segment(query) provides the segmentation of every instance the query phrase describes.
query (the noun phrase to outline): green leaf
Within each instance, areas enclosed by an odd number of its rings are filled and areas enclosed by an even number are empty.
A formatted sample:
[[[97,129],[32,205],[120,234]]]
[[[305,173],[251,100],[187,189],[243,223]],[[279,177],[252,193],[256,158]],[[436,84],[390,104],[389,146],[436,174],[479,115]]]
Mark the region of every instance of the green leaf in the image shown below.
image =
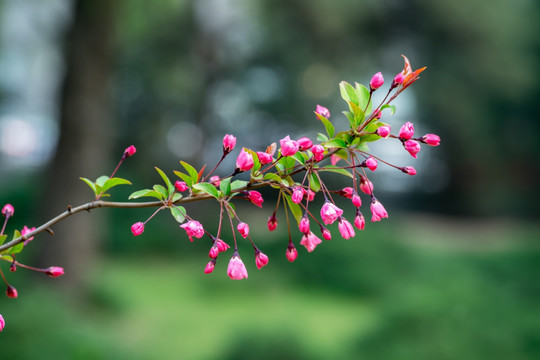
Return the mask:
[[[159,193],[153,190],[147,189],[142,189],[144,190],[139,190],[134,192],[130,195],[128,199],[135,199],[143,197],[151,197],[159,199],[157,200],[162,200],[162,194]]]
[[[100,187],[103,187],[104,183],[109,179],[109,177],[104,175],[99,177],[98,177],[95,183],[97,185]]]
[[[362,108],[351,102],[348,102],[350,110],[353,115],[353,120],[350,124],[351,128],[355,129],[364,120],[365,116],[365,115]]]
[[[360,105],[357,93],[354,87],[350,84],[344,81],[339,82],[340,93],[343,99],[347,102],[351,101],[352,102],[357,105]]]
[[[291,157],[293,158],[299,162],[300,164],[305,165],[306,160],[303,155],[305,154],[301,152],[297,152]]]
[[[333,139],[323,144],[327,148],[337,147],[338,148],[346,148],[347,146],[346,142],[340,139]]]
[[[155,191],[161,195],[161,199],[163,200],[168,198],[169,194],[168,193],[164,186],[157,184],[153,186],[154,191]]]
[[[156,170],[162,178],[166,185],[167,185],[167,190],[168,192],[166,196],[167,198],[169,193],[170,194],[173,193],[175,189],[172,183],[165,173],[162,170],[157,167],[155,167]]]
[[[179,171],[175,171],[173,172],[189,186],[187,187],[192,187],[193,183],[193,179],[188,175]]]
[[[295,164],[295,162],[294,158],[290,157],[283,157],[277,162],[282,164],[284,168],[284,171],[289,172],[291,171]]]
[[[236,180],[231,183],[231,192],[233,192],[236,190],[243,188],[247,186],[248,182],[243,180]]]
[[[356,93],[359,99],[359,103],[358,104],[363,111],[365,108],[365,113],[371,113],[372,103],[372,101],[370,101],[370,92],[364,85],[357,83],[355,83],[356,87]],[[368,103],[369,100],[369,105]]]
[[[198,177],[198,173],[195,168],[186,162],[182,161],[180,161],[181,165],[183,166],[190,176],[192,180],[192,184],[193,184],[197,183],[199,179]]]
[[[328,141],[328,137],[325,135],[321,133],[318,133],[317,138],[317,140],[321,142],[325,142]]]
[[[264,177],[265,180],[272,180],[278,183],[280,183],[286,186],[289,186],[289,182],[285,179],[282,178],[278,175],[274,173],[267,173]]]
[[[225,196],[229,196],[231,192],[231,177],[228,177],[220,182],[220,190]]]
[[[133,184],[131,182],[125,179],[116,177],[115,178],[111,178],[106,181],[103,185],[102,187],[102,191],[105,192],[111,188],[116,186],[125,184],[129,185]]]
[[[291,211],[292,214],[298,223],[300,223],[302,216],[302,211],[301,206],[293,202],[290,195],[284,194],[284,198],[286,199],[288,206]]]
[[[314,173],[310,173],[310,187],[314,192],[318,192],[320,190],[321,184],[320,184],[318,176]]]
[[[86,178],[82,177],[79,178],[88,185],[92,190],[97,197],[98,193],[95,184],[90,180]]]
[[[170,211],[175,220],[179,223],[183,223],[185,220],[186,211],[184,207],[180,206],[174,206],[170,208]]]
[[[7,235],[0,235],[0,245],[2,245],[7,237]]]
[[[327,166],[320,168],[319,171],[325,171],[332,172],[347,176],[351,178],[353,177],[351,173],[345,169],[337,168],[336,167],[336,166],[331,165],[327,165]]]
[[[172,201],[173,203],[177,201],[182,198],[182,194],[178,193],[175,193],[173,196]]]
[[[385,110],[383,109],[389,108],[391,112],[391,115],[394,115],[396,110],[396,106],[394,105],[384,104],[386,105],[383,105],[380,109],[380,111]]]
[[[251,155],[252,155],[254,165],[253,166],[251,170],[252,175],[253,174],[256,174],[261,167],[261,164],[258,157],[257,153],[252,150],[245,148],[246,152],[247,152]]]
[[[24,246],[24,242],[21,242],[17,244],[3,251],[2,250],[2,254],[13,254],[20,253],[22,250]],[[21,233],[17,230],[15,230],[13,235],[13,239],[15,239],[21,237]]]
[[[334,135],[335,130],[333,124],[325,117],[317,113],[315,113],[318,118],[323,124],[329,137],[333,137]]]
[[[212,196],[216,198],[220,197],[218,191],[213,184],[202,182],[204,183],[198,183],[193,185],[193,188],[199,190]]]

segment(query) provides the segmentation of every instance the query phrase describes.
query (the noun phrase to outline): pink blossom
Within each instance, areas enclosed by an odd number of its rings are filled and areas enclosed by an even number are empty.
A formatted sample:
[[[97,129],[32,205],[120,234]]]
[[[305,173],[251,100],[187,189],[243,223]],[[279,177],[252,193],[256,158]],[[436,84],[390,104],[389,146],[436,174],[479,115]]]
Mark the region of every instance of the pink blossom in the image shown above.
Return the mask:
[[[402,171],[403,172],[407,174],[412,176],[417,174],[415,173],[417,173],[414,167],[410,166],[406,166],[401,169]]]
[[[373,183],[366,178],[364,177],[361,178],[360,187],[359,185],[360,190],[366,194],[371,195],[373,192],[374,186],[373,188]]]
[[[376,134],[383,138],[388,138],[388,137],[390,134],[391,130],[390,126],[381,126],[376,130]]]
[[[332,165],[336,165],[342,158],[335,154],[334,154],[332,155],[331,156],[331,163]]]
[[[321,217],[323,221],[326,225],[331,224],[340,216],[343,214],[343,210],[338,207],[335,205],[327,201],[322,207],[320,213]]]
[[[14,207],[10,204],[6,204],[2,209],[2,215],[7,218],[8,217],[13,216],[14,212]]]
[[[373,76],[370,82],[370,88],[372,91],[376,90],[381,87],[384,83],[384,79],[382,74],[380,73],[382,72],[379,72],[374,75]]]
[[[260,192],[253,190],[247,192],[248,194],[248,198],[250,202],[259,207],[262,208],[262,204],[264,201],[264,200]]]
[[[317,104],[315,112],[320,115],[328,119],[331,116],[329,111],[327,108]]]
[[[316,246],[322,242],[318,237],[311,232],[307,233],[309,234],[304,234],[300,243],[302,245],[304,245],[308,252],[312,252],[316,247]]]
[[[365,219],[362,213],[357,213],[357,214],[354,221],[354,225],[357,229],[362,230],[364,230],[365,226]]]
[[[346,198],[351,199],[354,193],[354,189],[351,187],[346,187],[338,191],[339,195],[340,195]]]
[[[278,222],[276,217],[274,212],[268,219],[267,225],[269,231],[273,231],[277,228]]]
[[[227,244],[227,243],[220,239],[217,239],[214,244],[217,248],[219,252],[223,252],[227,250],[227,249],[231,247]]]
[[[221,180],[219,176],[215,175],[213,176],[211,176],[209,180],[214,186],[219,187],[220,185]]]
[[[392,89],[403,83],[405,77],[400,71],[394,78],[392,83],[391,88]]]
[[[269,154],[265,152],[257,152],[257,155],[260,163],[263,165],[267,164],[272,163],[273,160],[272,155]]]
[[[297,141],[291,140],[289,136],[286,136],[286,137],[280,140],[281,150],[281,155],[285,157],[288,156],[292,156],[297,153],[299,149],[299,145]]]
[[[223,139],[223,151],[224,153],[228,153],[232,151],[234,148],[236,144],[236,137],[230,134],[226,134]]]
[[[127,158],[132,156],[136,153],[136,149],[135,146],[132,145],[125,149],[124,153],[124,157]]]
[[[384,207],[378,200],[373,197],[372,200],[370,208],[372,213],[372,217],[371,222],[374,222],[379,221],[384,218],[388,218],[388,214]]]
[[[14,286],[8,284],[7,286],[6,293],[9,298],[16,298],[18,297],[18,293],[15,287],[12,287]]]
[[[237,229],[243,238],[246,238],[249,234],[249,226],[247,223],[241,222],[237,225]]]
[[[299,204],[302,200],[306,191],[303,187],[299,186],[293,190],[292,198],[291,196],[291,198],[294,203]]]
[[[35,227],[29,228],[25,225],[22,230],[21,233],[22,236],[25,236],[36,229]],[[28,242],[32,241],[34,238],[34,236],[30,236],[32,237],[26,239],[24,242],[24,246],[26,246]]]
[[[298,253],[296,249],[292,243],[289,243],[288,247],[286,251],[286,256],[288,260],[288,261],[293,262],[295,261],[298,255]]]
[[[219,255],[219,251],[217,246],[215,244],[210,248],[209,252],[209,256],[211,259],[215,259]]]
[[[204,235],[205,232],[203,227],[201,223],[197,221],[193,220],[191,220],[186,223],[179,226],[184,229],[185,229],[190,241],[193,242],[193,237],[200,238]]]
[[[182,192],[187,190],[188,188],[187,184],[185,182],[181,181],[176,181],[174,185],[175,188],[178,192]]]
[[[355,207],[359,208],[361,205],[361,199],[359,195],[355,192],[352,197],[352,203]]]
[[[410,154],[412,156],[415,158],[417,158],[417,154],[420,150],[421,149],[420,145],[417,141],[413,140],[407,140],[403,145],[404,145],[404,147]]]
[[[60,276],[64,274],[64,270],[62,267],[52,266],[46,269],[45,270],[45,274],[51,277],[56,277]]]
[[[0,313],[0,331],[2,331],[4,329],[5,325],[5,321],[2,315]]]
[[[350,239],[350,238],[355,236],[355,232],[350,222],[343,217],[339,218],[338,228],[342,237],[345,239]]]
[[[237,252],[236,251],[230,260],[227,271],[227,273],[230,278],[234,280],[240,280],[248,277],[247,269],[239,256]]]
[[[257,268],[260,269],[268,264],[269,259],[267,255],[257,250],[256,253],[255,260]]]
[[[208,262],[204,270],[205,275],[206,274],[209,274],[213,272],[215,267],[215,259],[212,259],[212,260]]]
[[[371,171],[375,171],[377,168],[378,164],[376,160],[372,157],[370,157],[365,160],[365,164]]]
[[[412,123],[410,122],[406,122],[401,128],[399,132],[399,138],[405,140],[409,140],[414,134],[414,127]]]
[[[302,233],[307,234],[310,230],[310,223],[308,217],[305,215],[304,215],[301,220],[299,224],[299,229]]]
[[[144,231],[144,226],[145,226],[143,222],[136,222],[131,226],[131,230],[134,236],[138,236],[142,234]]]
[[[322,235],[325,240],[331,240],[331,232],[325,227],[321,225],[321,227],[320,227]]]
[[[247,152],[245,148],[242,148],[242,149],[236,160],[236,167],[239,172],[248,171],[253,168],[254,163],[252,155],[248,152]]]
[[[373,118],[378,119],[380,119],[382,116],[382,114],[381,110],[377,109],[379,110],[375,110],[373,114]]]
[[[434,146],[438,146],[440,143],[440,138],[438,135],[432,134],[425,134],[421,139],[422,142],[428,144],[426,145]]]
[[[311,150],[313,154],[313,157],[315,161],[321,161],[324,157],[324,151],[325,151],[323,146],[319,144],[312,146]]]
[[[311,202],[313,201],[315,196],[315,192],[310,189],[308,189],[304,196],[307,200],[307,201]]]
[[[303,150],[307,150],[311,148],[313,145],[312,141],[308,138],[307,137],[303,137],[299,139],[298,138],[297,142],[299,146],[299,149],[303,151]]]

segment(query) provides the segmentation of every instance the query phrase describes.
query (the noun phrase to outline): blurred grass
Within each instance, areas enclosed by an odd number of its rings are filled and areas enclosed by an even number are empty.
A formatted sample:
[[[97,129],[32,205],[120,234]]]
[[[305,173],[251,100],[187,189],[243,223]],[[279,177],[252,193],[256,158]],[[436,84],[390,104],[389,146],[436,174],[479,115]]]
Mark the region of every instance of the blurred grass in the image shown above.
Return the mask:
[[[282,242],[259,244],[271,255],[269,267],[260,271],[255,268],[252,257],[245,249],[242,254],[250,275],[247,281],[229,281],[225,273],[228,259],[220,259],[213,275],[202,274],[207,254],[175,256],[115,256],[106,259],[94,272],[88,298],[83,301],[73,301],[56,291],[50,281],[31,282],[19,271],[16,280],[20,295],[16,301],[1,299],[0,306],[8,325],[0,337],[1,358],[32,359],[258,359],[486,359],[540,359],[540,283],[537,278],[540,271],[540,228],[537,224],[502,221],[481,223],[430,218],[394,219],[390,222],[372,226],[352,240],[346,241],[336,237],[308,255],[302,247],[298,261],[291,265],[284,259]]]

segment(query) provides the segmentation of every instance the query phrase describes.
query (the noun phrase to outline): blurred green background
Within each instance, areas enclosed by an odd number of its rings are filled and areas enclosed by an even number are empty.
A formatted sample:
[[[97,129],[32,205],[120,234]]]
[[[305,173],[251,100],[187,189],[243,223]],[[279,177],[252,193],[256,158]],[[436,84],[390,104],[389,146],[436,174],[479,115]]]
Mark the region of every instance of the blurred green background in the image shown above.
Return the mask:
[[[238,282],[227,279],[225,255],[220,259],[212,276],[203,274],[209,243],[205,238],[192,244],[169,216],[157,216],[139,238],[131,237],[130,224],[148,218],[152,210],[99,210],[75,216],[53,228],[55,237],[41,233],[17,260],[30,264],[65,266],[67,275],[52,280],[21,269],[9,274],[7,263],[0,265],[20,294],[17,300],[0,297],[0,312],[8,323],[0,336],[0,358],[33,359],[352,359],[540,359],[540,229],[538,208],[540,151],[537,99],[540,95],[540,3],[528,0],[415,0],[318,0],[304,1],[190,0],[138,1],[1,0],[0,9],[0,204],[13,203],[16,212],[7,230],[38,225],[72,205],[92,200],[91,193],[77,177],[95,178],[111,172],[124,148],[133,143],[139,151],[121,167],[119,174],[135,184],[113,192],[113,200],[126,200],[131,192],[159,182],[154,165],[172,173],[181,158],[196,165],[213,165],[221,155],[221,137],[226,133],[236,134],[239,145],[261,150],[284,136],[313,136],[322,129],[312,113],[317,103],[328,107],[339,128],[346,125],[337,84],[342,80],[365,83],[380,70],[388,83],[404,67],[400,54],[408,55],[414,68],[428,66],[421,79],[397,100],[397,114],[384,119],[396,130],[406,121],[412,121],[419,134],[436,133],[443,139],[440,148],[423,147],[417,160],[388,142],[372,150],[396,164],[416,166],[420,173],[412,178],[380,167],[372,179],[391,218],[371,225],[348,242],[335,236],[308,255],[303,247],[292,265],[283,257],[288,237],[282,216],[276,233],[265,231],[275,198],[267,191],[262,211],[240,203],[237,211],[251,225],[254,241],[271,258],[268,267],[257,271],[248,244],[240,243],[240,252],[248,268],[249,279]],[[188,206],[189,213],[215,232],[219,207],[209,203]],[[348,186],[344,178],[330,178],[330,187]],[[234,165],[234,156],[223,164],[222,176]],[[345,211],[352,218],[350,204]]]

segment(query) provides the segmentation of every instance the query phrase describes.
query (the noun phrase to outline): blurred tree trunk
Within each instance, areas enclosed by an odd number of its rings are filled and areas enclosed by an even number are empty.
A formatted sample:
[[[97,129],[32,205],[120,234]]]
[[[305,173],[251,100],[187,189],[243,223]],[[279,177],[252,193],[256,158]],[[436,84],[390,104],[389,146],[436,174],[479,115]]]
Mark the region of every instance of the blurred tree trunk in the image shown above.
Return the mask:
[[[56,155],[53,161],[47,186],[46,205],[46,216],[50,218],[65,210],[68,204],[75,206],[92,200],[93,196],[87,187],[78,178],[82,176],[94,179],[98,176],[109,172],[109,157],[113,130],[109,99],[109,80],[111,72],[112,48],[114,29],[113,24],[115,1],[103,0],[77,0],[74,5],[73,20],[66,37],[65,58],[66,71],[61,93],[60,124],[60,137]],[[45,241],[41,262],[47,265],[62,265],[66,271],[65,278],[60,282],[75,291],[80,291],[98,256],[99,250],[99,243],[102,233],[103,214],[98,211],[92,214],[79,214],[53,227],[54,237]]]

